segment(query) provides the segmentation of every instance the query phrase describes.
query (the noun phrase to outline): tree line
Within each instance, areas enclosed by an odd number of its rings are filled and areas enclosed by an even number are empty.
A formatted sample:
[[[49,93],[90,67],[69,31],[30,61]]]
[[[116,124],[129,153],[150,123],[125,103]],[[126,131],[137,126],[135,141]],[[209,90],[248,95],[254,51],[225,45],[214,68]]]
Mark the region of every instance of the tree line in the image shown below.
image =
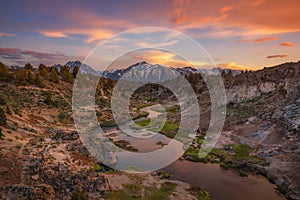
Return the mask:
[[[40,64],[36,70],[30,63],[25,64],[25,66],[21,68],[13,69],[7,68],[1,61],[0,64],[0,81],[9,82],[13,84],[18,86],[35,85],[41,88],[43,88],[46,86],[45,79],[54,83],[58,83],[61,81],[67,82],[69,83],[73,83],[76,76],[79,70],[79,67],[75,66],[73,70],[71,70],[69,66],[62,66],[59,71],[55,66],[48,67],[44,64]]]

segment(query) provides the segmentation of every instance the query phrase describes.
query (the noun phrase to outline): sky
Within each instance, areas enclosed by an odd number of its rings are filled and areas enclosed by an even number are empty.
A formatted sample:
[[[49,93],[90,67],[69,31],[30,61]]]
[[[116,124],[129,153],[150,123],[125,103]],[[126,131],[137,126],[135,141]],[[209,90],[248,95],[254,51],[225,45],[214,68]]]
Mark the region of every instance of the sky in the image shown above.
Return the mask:
[[[152,48],[148,51],[141,50],[127,54],[127,62],[117,62],[119,67],[127,67],[128,64],[144,60],[148,62],[180,67],[190,63],[197,66],[206,62],[199,60],[186,62],[178,58],[182,55],[160,51],[153,48],[164,49],[170,48],[178,43],[179,39],[171,34],[160,35],[160,32],[135,33],[134,37],[122,34],[129,30],[139,30],[144,27],[158,27],[173,30],[188,36],[200,44],[207,52],[218,67],[238,69],[257,69],[282,63],[300,60],[300,11],[300,0],[228,0],[218,1],[196,0],[163,0],[157,1],[135,0],[126,1],[122,0],[107,1],[97,0],[68,0],[60,1],[54,0],[50,1],[40,0],[2,0],[0,10],[0,61],[7,65],[23,65],[28,62],[36,66],[42,63],[50,65],[59,63],[64,64],[70,60],[79,60],[84,61],[89,54],[100,44],[108,44],[109,37],[116,39],[108,45],[110,49],[116,49],[126,47],[130,49],[139,48]],[[193,49],[186,48],[185,54],[197,54]],[[100,59],[106,59],[104,53]]]

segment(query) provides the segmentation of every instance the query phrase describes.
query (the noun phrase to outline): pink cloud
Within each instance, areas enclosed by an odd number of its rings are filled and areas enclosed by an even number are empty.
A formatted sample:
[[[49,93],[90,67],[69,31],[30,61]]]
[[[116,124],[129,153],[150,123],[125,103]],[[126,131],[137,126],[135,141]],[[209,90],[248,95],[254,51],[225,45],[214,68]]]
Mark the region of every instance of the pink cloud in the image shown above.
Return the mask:
[[[0,47],[0,57],[6,59],[15,61],[26,60],[28,56],[35,59],[42,60],[54,60],[61,59],[66,57],[66,55],[58,53],[47,53],[39,52],[31,50],[23,50],[19,48],[6,48]]]
[[[0,37],[12,37],[16,35],[10,33],[6,33],[0,32]]]

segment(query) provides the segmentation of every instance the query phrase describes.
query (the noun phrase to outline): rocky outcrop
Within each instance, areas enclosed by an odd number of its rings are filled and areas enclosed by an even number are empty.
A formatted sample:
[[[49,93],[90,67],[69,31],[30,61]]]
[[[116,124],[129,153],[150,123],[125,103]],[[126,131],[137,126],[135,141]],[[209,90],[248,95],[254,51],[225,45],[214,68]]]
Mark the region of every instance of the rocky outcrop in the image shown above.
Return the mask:
[[[288,130],[294,131],[299,133],[300,131],[300,103],[294,103],[296,104],[292,104],[285,107],[280,111],[283,112],[279,115],[276,116],[282,116],[279,120],[280,123],[286,127],[287,127]]]
[[[79,136],[77,131],[67,132],[60,130],[54,130],[53,133],[54,131],[52,138],[52,139],[57,140],[76,140],[80,137]]]
[[[295,88],[292,90],[291,91],[291,95],[293,95],[294,99],[297,99],[294,102],[284,107],[279,111],[274,113],[273,115],[273,119],[276,119],[278,122],[289,130],[295,132],[299,133],[300,131],[300,81]]]

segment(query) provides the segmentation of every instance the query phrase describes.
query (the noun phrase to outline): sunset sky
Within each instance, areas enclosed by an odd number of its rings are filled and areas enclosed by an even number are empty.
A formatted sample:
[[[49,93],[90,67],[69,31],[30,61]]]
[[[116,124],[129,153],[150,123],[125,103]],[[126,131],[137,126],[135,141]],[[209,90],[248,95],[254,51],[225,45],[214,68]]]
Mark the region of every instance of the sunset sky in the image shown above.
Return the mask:
[[[261,67],[270,66],[289,61],[300,61],[300,0],[245,0],[211,1],[199,0],[191,1],[187,0],[161,1],[132,0],[128,1],[120,0],[111,1],[91,0],[69,0],[61,1],[25,0],[6,0],[1,2],[0,23],[0,61],[8,65],[24,65],[27,61],[36,66],[40,63],[51,65],[58,63],[65,63],[70,60],[83,60],[96,45],[120,32],[135,28],[146,27],[162,27],[176,30],[193,38],[205,48],[219,67],[244,68],[256,69]],[[132,55],[133,62],[144,59],[154,63],[163,62],[166,57],[169,65],[176,64],[172,59],[176,61],[175,57],[167,53],[162,54],[152,51],[147,53],[143,52],[139,55]],[[158,40],[153,40],[154,35],[150,34],[148,42],[140,42],[137,38],[126,42],[130,45],[147,48],[148,43],[154,43],[159,47],[172,45],[178,41],[170,36],[162,37]],[[112,48],[118,48],[117,42]]]

